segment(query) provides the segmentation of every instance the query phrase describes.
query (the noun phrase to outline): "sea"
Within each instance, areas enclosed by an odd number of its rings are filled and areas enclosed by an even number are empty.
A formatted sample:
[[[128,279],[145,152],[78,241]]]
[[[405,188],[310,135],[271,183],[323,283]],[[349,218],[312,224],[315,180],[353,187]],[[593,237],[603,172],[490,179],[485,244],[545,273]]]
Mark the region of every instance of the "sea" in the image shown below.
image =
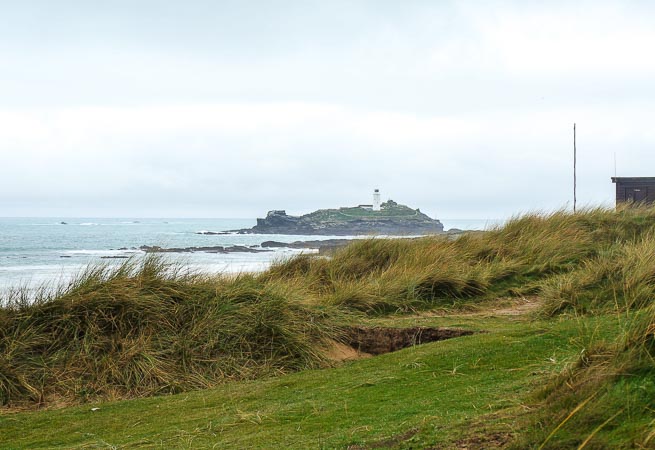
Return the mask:
[[[128,258],[141,258],[146,254],[138,248],[144,245],[171,248],[222,246],[258,246],[265,241],[287,242],[344,238],[343,236],[305,236],[266,234],[240,234],[234,233],[215,235],[201,234],[208,231],[219,232],[253,227],[257,219],[102,218],[62,218],[0,218],[0,298],[10,290],[21,287],[32,289],[44,286],[55,287],[70,280],[90,265],[101,264],[121,264]],[[164,258],[173,263],[180,264],[192,271],[215,274],[219,273],[228,274],[264,271],[272,262],[285,259],[303,252],[315,252],[315,250],[301,250],[286,248],[276,248],[269,252],[255,253],[165,253]],[[499,224],[497,220],[469,219],[465,220],[442,220],[446,229],[481,230]]]

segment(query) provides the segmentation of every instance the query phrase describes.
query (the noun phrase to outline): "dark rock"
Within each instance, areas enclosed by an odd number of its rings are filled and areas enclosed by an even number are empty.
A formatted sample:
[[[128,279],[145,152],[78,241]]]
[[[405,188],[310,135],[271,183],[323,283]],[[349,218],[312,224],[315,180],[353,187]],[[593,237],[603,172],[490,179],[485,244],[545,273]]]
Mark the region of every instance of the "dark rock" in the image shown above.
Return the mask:
[[[273,210],[268,212],[266,218],[257,218],[257,225],[250,229],[232,230],[239,234],[278,234],[301,235],[334,235],[338,236],[357,235],[421,235],[442,233],[444,228],[440,221],[429,217],[421,212],[390,200],[382,204],[381,211],[373,211],[365,208],[359,207],[319,210],[302,216],[288,216],[285,210]]]
[[[298,241],[290,243],[281,242],[277,241],[264,241],[259,245],[263,248],[284,248],[303,249],[318,248],[318,245],[312,245],[312,243],[317,241]]]
[[[189,247],[181,248],[164,248],[157,246],[146,246],[144,245],[138,248],[147,253],[192,253],[196,252],[217,253],[225,254],[226,253],[255,253],[268,252],[272,250],[266,250],[237,245],[228,247],[218,246]]]
[[[296,241],[291,243],[287,243],[276,241],[266,241],[262,242],[261,247],[266,248],[281,248],[304,249],[315,249],[319,250],[319,254],[329,253],[334,250],[348,245],[353,240],[349,239],[328,239],[326,240]]]

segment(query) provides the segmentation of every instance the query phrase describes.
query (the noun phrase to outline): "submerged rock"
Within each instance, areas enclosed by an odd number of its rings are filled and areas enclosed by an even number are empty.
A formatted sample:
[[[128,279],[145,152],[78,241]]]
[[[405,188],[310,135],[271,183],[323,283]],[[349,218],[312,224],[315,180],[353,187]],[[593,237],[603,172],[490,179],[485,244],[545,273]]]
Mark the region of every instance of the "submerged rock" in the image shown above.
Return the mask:
[[[221,246],[186,247],[182,248],[163,248],[159,246],[148,246],[144,245],[138,248],[147,253],[192,253],[196,252],[215,253],[220,253],[224,254],[229,253],[255,253],[268,252],[273,250],[267,250],[250,247],[236,245],[227,247]]]
[[[318,249],[329,246],[331,247],[344,246],[351,242],[353,239],[328,239],[324,240],[295,241],[288,243],[277,241],[265,241],[261,243],[261,248],[282,248],[305,249]]]
[[[333,253],[338,248],[344,247],[354,240],[352,239],[328,239],[324,240],[297,241],[290,243],[275,241],[264,241],[261,245],[262,248],[280,248],[303,249],[309,249],[318,250],[320,255],[328,255]]]

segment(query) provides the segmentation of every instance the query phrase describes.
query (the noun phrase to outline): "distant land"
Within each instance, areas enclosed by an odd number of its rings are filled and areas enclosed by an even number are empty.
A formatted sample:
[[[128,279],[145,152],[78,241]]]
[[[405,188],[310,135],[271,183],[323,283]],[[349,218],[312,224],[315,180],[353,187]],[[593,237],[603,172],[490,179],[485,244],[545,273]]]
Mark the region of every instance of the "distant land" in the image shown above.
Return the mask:
[[[444,231],[443,225],[439,220],[430,218],[419,210],[389,200],[383,203],[371,205],[361,205],[353,207],[341,207],[337,209],[322,209],[300,216],[287,215],[285,210],[278,210],[268,211],[266,218],[257,218],[257,225],[248,229],[232,230],[241,234],[325,235],[345,236],[352,235],[370,235],[374,234],[391,235],[422,235],[440,233]]]

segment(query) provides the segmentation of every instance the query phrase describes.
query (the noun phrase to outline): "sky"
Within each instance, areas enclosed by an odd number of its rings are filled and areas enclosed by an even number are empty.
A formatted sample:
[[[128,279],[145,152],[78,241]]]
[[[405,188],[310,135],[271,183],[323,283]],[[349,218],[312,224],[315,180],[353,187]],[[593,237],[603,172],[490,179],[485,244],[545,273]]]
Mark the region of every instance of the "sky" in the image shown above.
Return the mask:
[[[222,1],[114,0],[110,2],[59,0],[0,1],[0,216],[92,217],[261,217],[271,208],[299,214],[323,208],[372,203],[372,190],[379,187],[383,198],[406,204],[437,218],[499,219],[526,212],[573,207],[573,123],[577,124],[578,206],[614,205],[613,176],[655,176],[655,26],[655,5],[646,1],[534,1],[312,0]]]

